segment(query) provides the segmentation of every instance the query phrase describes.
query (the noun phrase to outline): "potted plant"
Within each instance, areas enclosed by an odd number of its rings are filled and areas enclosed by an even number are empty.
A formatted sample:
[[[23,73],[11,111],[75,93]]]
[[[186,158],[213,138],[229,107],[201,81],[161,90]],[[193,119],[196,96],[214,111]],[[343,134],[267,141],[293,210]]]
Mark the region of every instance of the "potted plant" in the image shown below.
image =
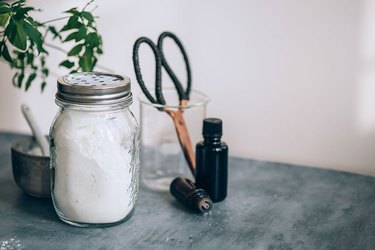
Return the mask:
[[[50,53],[50,49],[62,51],[66,53],[66,59],[58,65],[67,68],[70,72],[85,71],[92,71],[97,63],[98,57],[103,53],[102,48],[102,40],[97,30],[95,21],[96,17],[92,13],[95,8],[87,9],[93,2],[92,0],[81,9],[77,8],[72,8],[64,12],[62,17],[42,22],[32,17],[32,13],[40,10],[26,4],[24,0],[19,0],[12,3],[0,2],[0,60],[5,61],[14,71],[12,82],[15,87],[23,88],[27,91],[33,82],[37,79],[41,79],[41,91],[46,87],[46,80],[50,71],[46,63],[46,59]],[[73,46],[70,50],[66,51],[60,45],[73,42]],[[65,21],[64,25],[59,29],[53,24],[59,21]],[[52,36],[52,39],[57,43],[51,44],[45,41],[48,36]]]

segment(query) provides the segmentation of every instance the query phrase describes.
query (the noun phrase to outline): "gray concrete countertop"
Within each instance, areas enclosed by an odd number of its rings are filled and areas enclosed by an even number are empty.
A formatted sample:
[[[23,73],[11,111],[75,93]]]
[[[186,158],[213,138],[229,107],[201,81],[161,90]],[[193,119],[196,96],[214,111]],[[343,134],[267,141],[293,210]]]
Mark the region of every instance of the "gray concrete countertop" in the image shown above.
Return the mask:
[[[167,193],[156,193],[141,189],[140,195],[134,215],[128,221],[113,227],[89,229],[77,228],[61,222],[55,213],[51,200],[33,198],[23,193],[14,182],[11,169],[10,144],[22,138],[22,135],[0,133],[0,249],[158,249],[179,249],[183,248],[204,249],[375,249],[375,177],[321,169],[235,158],[230,158],[229,186],[227,200],[215,204],[211,215],[205,216],[191,213],[176,201]]]

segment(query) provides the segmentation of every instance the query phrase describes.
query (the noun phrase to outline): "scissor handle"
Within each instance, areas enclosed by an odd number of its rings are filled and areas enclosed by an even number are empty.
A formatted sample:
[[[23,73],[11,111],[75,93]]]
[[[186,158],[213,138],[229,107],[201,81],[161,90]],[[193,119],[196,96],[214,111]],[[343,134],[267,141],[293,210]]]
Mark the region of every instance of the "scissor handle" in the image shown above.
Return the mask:
[[[158,48],[149,38],[145,37],[140,37],[142,38],[137,39],[133,47],[133,63],[136,76],[138,82],[143,92],[151,103],[165,105],[165,100],[162,93],[161,78],[161,72],[162,60]],[[140,67],[139,60],[139,48],[142,43],[148,44],[152,50],[155,56],[155,91],[156,99],[151,95],[146,86],[143,80]]]
[[[167,72],[175,86],[179,96],[179,100],[188,100],[189,98],[191,87],[191,71],[189,62],[188,57],[182,44],[180,40],[173,33],[169,32],[164,32],[162,33],[161,33],[158,39],[158,44],[157,44],[163,67],[165,68]],[[181,83],[170,67],[165,58],[163,51],[163,41],[165,37],[169,37],[172,38],[179,48],[183,56],[184,61],[185,63],[187,75],[187,83],[186,90],[184,90]]]

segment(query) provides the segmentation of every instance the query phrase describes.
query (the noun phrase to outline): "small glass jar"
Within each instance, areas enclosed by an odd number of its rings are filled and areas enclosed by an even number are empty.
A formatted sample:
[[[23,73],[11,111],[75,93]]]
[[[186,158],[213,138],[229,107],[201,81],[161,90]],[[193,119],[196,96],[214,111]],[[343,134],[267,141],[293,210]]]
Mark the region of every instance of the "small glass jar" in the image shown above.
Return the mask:
[[[165,112],[159,110],[172,110],[177,111],[183,108],[183,116],[188,130],[192,145],[194,145],[201,140],[202,122],[206,115],[206,111],[209,98],[203,93],[193,90],[191,91],[188,104],[184,107],[180,107],[176,89],[172,88],[167,88],[163,90],[163,95],[168,105],[153,104],[143,95],[139,96],[140,106],[141,146],[141,172],[142,179],[141,183],[148,189],[155,191],[168,192],[172,181],[178,176],[182,176],[189,179],[195,179],[192,175],[181,148],[172,118]]]
[[[130,87],[130,79],[126,77],[95,72],[69,74],[58,79],[58,90],[56,96],[56,103],[60,108],[50,129],[51,173],[51,194],[55,209],[60,219],[69,224],[84,227],[96,227],[117,224],[127,219],[132,215],[138,195],[139,163],[139,127],[135,118],[129,109],[132,99]]]

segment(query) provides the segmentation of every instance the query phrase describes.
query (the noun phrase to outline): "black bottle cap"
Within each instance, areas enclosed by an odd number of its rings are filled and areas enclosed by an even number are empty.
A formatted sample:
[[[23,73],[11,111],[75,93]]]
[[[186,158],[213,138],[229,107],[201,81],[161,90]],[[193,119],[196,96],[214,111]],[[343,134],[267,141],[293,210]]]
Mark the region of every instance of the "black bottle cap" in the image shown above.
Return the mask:
[[[217,118],[205,118],[203,124],[203,136],[210,137],[218,137],[222,136],[222,120]]]

